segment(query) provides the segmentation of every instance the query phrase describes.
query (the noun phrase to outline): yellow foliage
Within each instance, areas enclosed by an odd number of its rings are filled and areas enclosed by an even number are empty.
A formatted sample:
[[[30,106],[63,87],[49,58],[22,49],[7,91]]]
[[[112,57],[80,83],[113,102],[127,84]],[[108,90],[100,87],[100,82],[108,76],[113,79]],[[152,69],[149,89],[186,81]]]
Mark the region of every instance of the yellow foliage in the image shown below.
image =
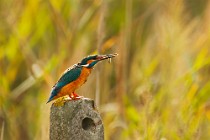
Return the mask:
[[[93,1],[81,0],[66,1],[56,0],[0,0],[0,137],[6,140],[13,139],[36,139],[43,140],[48,139],[49,129],[49,116],[50,104],[46,104],[51,88],[65,69],[78,62],[87,55],[101,53],[119,53],[118,57],[109,65],[105,63],[98,65],[84,86],[77,93],[85,97],[93,98],[99,97],[98,107],[104,121],[106,139],[146,139],[150,140],[159,139],[210,139],[210,111],[209,107],[210,97],[210,49],[209,27],[210,23],[209,16],[210,2],[193,0],[187,1],[178,0],[174,1],[160,0],[162,1],[134,0]],[[66,99],[59,99],[58,105],[63,105]]]

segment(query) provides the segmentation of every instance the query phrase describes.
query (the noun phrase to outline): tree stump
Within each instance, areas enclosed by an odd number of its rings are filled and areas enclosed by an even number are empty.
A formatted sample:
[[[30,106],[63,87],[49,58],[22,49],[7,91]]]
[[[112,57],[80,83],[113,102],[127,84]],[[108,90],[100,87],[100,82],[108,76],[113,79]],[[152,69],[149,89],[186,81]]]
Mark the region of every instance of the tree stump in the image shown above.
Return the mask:
[[[53,105],[51,106],[50,119],[50,140],[104,140],[104,129],[103,125],[102,120],[98,111],[97,111],[93,100],[87,98],[83,98],[78,100],[68,101],[62,106],[58,107]]]

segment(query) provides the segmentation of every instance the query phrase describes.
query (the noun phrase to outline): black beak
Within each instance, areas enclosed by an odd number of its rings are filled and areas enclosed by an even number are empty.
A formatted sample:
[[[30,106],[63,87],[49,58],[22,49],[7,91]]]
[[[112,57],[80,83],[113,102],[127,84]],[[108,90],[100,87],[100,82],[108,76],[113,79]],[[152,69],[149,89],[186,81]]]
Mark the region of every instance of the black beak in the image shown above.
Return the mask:
[[[100,61],[103,60],[108,59],[114,57],[118,55],[116,52],[115,54],[111,54],[103,55],[98,55],[96,59]]]

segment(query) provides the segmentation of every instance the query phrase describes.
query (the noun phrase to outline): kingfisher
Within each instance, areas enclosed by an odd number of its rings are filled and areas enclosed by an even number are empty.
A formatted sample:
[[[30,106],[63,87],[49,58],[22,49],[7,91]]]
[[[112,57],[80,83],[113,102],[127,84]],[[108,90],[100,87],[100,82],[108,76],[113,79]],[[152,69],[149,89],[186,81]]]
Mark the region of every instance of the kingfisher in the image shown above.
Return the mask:
[[[51,91],[50,96],[47,102],[48,103],[54,100],[68,95],[71,101],[72,100],[76,100],[81,98],[84,96],[80,96],[75,93],[76,88],[77,89],[84,84],[87,80],[87,79],[95,65],[102,60],[108,59],[110,63],[112,57],[114,57],[118,55],[116,52],[115,54],[99,55],[91,55],[86,57],[82,59],[82,61],[68,68],[59,79],[55,85],[53,86]]]

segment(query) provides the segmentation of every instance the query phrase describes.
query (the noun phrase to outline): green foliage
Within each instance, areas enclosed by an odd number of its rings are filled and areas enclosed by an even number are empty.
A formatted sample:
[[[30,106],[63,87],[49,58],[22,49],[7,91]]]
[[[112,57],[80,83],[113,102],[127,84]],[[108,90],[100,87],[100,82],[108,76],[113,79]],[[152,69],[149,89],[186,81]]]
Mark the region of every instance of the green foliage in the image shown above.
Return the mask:
[[[0,0],[0,139],[33,139],[44,140],[49,139],[49,112],[50,104],[46,104],[51,88],[64,70],[68,67],[78,62],[84,57],[92,53],[119,53],[118,57],[109,64],[105,62],[98,64],[85,85],[78,90],[78,94],[94,99],[96,89],[100,88],[100,104],[98,104],[104,122],[106,139],[147,139],[151,140],[158,139],[210,139],[210,132],[210,38],[209,2],[192,0],[183,1],[179,0],[171,1],[138,0],[128,1],[114,0],[106,1],[72,0],[68,1],[54,0]],[[99,77],[96,75],[99,70]]]

